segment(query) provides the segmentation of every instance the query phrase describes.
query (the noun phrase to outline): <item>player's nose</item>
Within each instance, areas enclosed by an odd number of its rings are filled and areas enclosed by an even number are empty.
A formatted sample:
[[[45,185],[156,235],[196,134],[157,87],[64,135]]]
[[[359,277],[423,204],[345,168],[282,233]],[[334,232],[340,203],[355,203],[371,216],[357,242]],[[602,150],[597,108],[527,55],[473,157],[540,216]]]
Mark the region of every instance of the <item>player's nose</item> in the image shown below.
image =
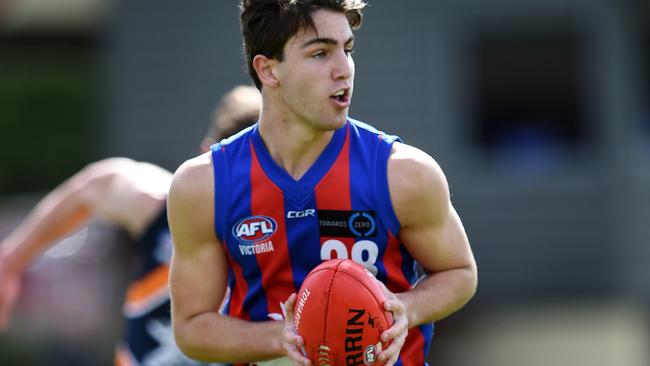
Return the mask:
[[[351,78],[354,73],[354,62],[350,54],[345,51],[346,50],[341,50],[341,52],[337,52],[334,62],[332,73],[333,79],[338,80],[345,80]]]

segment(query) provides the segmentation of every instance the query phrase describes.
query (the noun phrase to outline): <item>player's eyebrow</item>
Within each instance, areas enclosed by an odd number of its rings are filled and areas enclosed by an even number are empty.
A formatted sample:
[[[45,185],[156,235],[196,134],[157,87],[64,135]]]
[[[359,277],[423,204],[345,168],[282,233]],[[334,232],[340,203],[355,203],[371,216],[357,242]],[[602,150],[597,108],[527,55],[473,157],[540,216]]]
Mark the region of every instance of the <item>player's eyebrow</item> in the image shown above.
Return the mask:
[[[332,38],[322,38],[318,37],[309,40],[302,44],[300,48],[305,48],[313,44],[320,43],[331,45],[335,45],[338,44],[338,41]],[[348,44],[354,41],[354,36],[350,36],[346,42],[343,44]]]

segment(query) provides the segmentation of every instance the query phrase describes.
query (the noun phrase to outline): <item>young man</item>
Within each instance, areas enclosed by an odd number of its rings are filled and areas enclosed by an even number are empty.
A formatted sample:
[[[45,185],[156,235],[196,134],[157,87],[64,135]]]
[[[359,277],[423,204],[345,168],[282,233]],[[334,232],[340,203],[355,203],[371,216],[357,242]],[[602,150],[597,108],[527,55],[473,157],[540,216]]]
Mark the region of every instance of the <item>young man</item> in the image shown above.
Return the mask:
[[[385,286],[389,300],[384,306],[394,314],[395,324],[381,336],[392,343],[378,356],[382,364],[424,365],[432,333],[432,322],[457,311],[474,295],[477,281],[476,266],[463,226],[450,201],[448,185],[439,165],[425,153],[348,117],[355,70],[351,54],[354,43],[353,29],[361,24],[362,0],[244,0],[242,6],[241,21],[249,72],[262,94],[263,105],[259,123],[241,133],[212,147],[212,151],[184,163],[175,174],[169,194],[168,210],[174,245],[170,276],[173,328],[178,345],[189,357],[238,364],[250,364],[272,359],[274,364],[311,364],[301,353],[302,339],[293,332],[291,324],[295,293],[309,271],[324,260],[336,257],[352,258],[367,267]],[[228,302],[222,312],[216,312],[228,287],[231,291]],[[417,263],[428,273],[419,280],[416,274]]]
[[[115,361],[115,365],[197,365],[198,363],[187,359],[176,347],[171,336],[169,291],[168,286],[168,264],[171,253],[171,244],[165,206],[167,194],[172,177],[171,173],[157,166],[124,158],[111,158],[91,164],[69,179],[46,196],[33,211],[0,246],[0,330],[7,326],[11,310],[20,293],[22,272],[34,258],[69,234],[81,228],[92,216],[105,219],[127,230],[134,240],[140,253],[140,271],[128,289],[123,310],[126,321],[125,335],[118,345]],[[241,86],[232,90],[222,99],[215,112],[208,134],[202,142],[202,150],[207,151],[212,143],[256,122],[258,118],[261,102],[259,92],[253,87]]]

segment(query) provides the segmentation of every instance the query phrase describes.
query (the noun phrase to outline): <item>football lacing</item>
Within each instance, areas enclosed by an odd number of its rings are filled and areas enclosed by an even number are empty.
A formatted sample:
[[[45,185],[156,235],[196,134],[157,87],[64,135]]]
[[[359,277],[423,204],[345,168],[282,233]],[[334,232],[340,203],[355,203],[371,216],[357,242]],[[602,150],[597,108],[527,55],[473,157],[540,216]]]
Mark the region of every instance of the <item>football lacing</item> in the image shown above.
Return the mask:
[[[318,366],[334,366],[333,358],[331,354],[331,349],[329,346],[325,345],[319,345],[317,353],[317,362]]]

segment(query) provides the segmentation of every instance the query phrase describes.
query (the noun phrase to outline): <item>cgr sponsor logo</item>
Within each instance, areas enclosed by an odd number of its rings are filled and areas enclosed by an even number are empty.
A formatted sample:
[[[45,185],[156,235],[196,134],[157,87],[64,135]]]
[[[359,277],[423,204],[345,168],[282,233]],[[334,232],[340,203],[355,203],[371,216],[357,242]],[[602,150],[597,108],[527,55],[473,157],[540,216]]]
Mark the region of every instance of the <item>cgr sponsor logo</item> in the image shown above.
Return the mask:
[[[256,243],[264,240],[272,236],[277,229],[277,224],[273,218],[267,216],[258,215],[246,217],[240,220],[232,227],[232,232],[233,236],[243,243],[248,244]]]
[[[312,216],[310,217],[315,217],[315,214],[316,210],[314,209],[305,209],[307,210],[297,211],[288,211],[287,214],[287,218],[302,218]]]

